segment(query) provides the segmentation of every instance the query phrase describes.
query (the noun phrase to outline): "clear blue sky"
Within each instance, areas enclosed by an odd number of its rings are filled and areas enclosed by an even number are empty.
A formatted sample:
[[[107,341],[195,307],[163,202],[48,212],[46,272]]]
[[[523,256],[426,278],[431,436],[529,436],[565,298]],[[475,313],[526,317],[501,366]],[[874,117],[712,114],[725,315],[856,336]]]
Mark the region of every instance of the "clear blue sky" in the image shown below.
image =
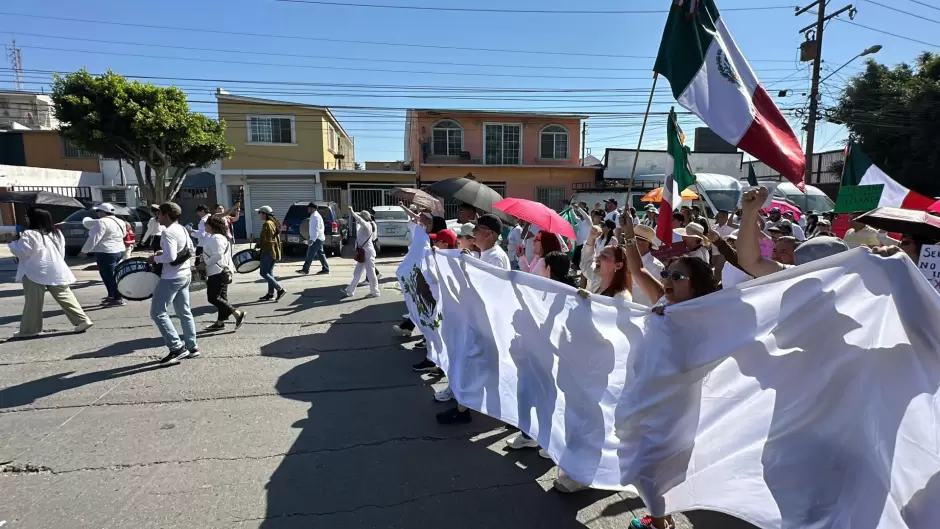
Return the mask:
[[[554,110],[588,113],[643,113],[651,82],[651,71],[670,0],[513,1],[435,2],[428,0],[349,0],[356,3],[485,9],[622,11],[653,10],[651,14],[552,14],[486,13],[368,8],[259,0],[163,0],[158,3],[135,0],[96,0],[90,1],[36,0],[4,3],[0,8],[0,38],[6,45],[15,37],[22,51],[27,90],[49,87],[49,71],[69,72],[84,67],[96,74],[109,68],[121,74],[160,77],[155,83],[180,85],[189,95],[194,109],[215,116],[214,87],[221,86],[236,94],[335,106]],[[716,0],[736,40],[768,90],[795,89],[791,96],[777,100],[782,109],[805,106],[810,68],[798,62],[799,29],[815,21],[814,15],[793,16],[793,9],[736,11],[732,9],[792,5],[788,0]],[[912,60],[919,52],[939,49],[845,23],[830,22],[824,38],[824,76],[873,43],[885,46],[875,58],[890,64]],[[336,110],[346,130],[356,137],[357,160],[394,160],[402,158],[403,111],[386,109]],[[938,24],[860,0],[856,23],[938,45]],[[607,115],[590,119],[587,146],[599,158],[607,147],[636,147],[641,115]],[[836,126],[822,124],[817,133],[817,150],[840,148],[846,133]],[[930,8],[912,0],[878,0],[882,4],[940,21],[940,8]],[[846,78],[860,69],[861,59],[832,77],[823,88],[824,103],[832,102]],[[651,119],[644,148],[661,148],[664,143],[663,118]],[[653,111],[666,111],[673,102],[663,81]],[[9,64],[0,69],[0,89],[13,88]],[[471,50],[340,42],[359,41],[467,48]],[[680,121],[687,132],[700,124],[686,115]],[[305,37],[294,39],[248,36],[243,33]],[[557,89],[619,90],[615,92],[561,92]],[[525,88],[537,91],[504,93],[492,89]],[[490,90],[447,90],[443,88],[483,87]],[[272,83],[325,83],[323,87]],[[405,85],[409,88],[381,89],[375,85]],[[105,23],[57,20],[50,17],[91,20]],[[179,28],[183,30],[137,27],[133,24]],[[842,2],[829,2],[830,12],[842,6]],[[210,33],[202,30],[218,30],[237,34]]]

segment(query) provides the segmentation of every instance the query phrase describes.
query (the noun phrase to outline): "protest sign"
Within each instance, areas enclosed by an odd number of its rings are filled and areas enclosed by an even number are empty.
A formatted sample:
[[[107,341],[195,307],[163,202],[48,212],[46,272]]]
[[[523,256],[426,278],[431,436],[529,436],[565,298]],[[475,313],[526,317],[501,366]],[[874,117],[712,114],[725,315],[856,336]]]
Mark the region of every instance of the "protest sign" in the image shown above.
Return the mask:
[[[918,262],[918,267],[933,288],[940,292],[940,245],[924,245],[921,250]]]
[[[884,184],[877,184],[874,185],[841,186],[838,195],[835,207],[835,213],[848,213],[869,211],[878,207],[881,196],[884,188]]]

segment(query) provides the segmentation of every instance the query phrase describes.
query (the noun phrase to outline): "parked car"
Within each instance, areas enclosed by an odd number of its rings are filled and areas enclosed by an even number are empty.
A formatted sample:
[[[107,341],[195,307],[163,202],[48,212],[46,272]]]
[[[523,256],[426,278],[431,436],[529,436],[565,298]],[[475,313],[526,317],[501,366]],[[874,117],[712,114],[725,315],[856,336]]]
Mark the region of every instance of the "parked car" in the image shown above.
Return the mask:
[[[372,208],[373,210],[373,217],[378,229],[378,239],[380,248],[387,247],[408,248],[411,243],[411,233],[409,229],[410,220],[408,214],[402,210],[400,206],[376,206]]]
[[[76,211],[57,225],[65,237],[66,251],[67,256],[75,256],[79,254],[87,239],[88,231],[81,222],[87,218],[97,218],[97,212],[90,209]],[[129,209],[129,215],[115,215],[119,218],[129,223],[134,231],[136,243],[139,245],[146,231],[147,224],[152,216],[146,208]]]
[[[323,219],[325,236],[324,249],[325,253],[328,257],[340,255],[344,243],[347,237],[348,229],[348,221],[340,214],[340,206],[334,202],[325,202],[315,201],[318,211]],[[310,201],[298,201],[289,207],[283,219],[281,228],[282,232],[282,245],[286,252],[296,251],[302,248],[305,253],[307,245],[301,234],[301,226],[307,223],[310,216],[307,210]]]

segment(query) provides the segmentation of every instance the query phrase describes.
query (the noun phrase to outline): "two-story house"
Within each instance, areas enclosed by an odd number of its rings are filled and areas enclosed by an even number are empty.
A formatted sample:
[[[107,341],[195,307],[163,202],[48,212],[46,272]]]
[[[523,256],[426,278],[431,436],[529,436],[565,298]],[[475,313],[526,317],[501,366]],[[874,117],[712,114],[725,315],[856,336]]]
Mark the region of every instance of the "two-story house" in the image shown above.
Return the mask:
[[[405,147],[406,161],[411,162],[421,186],[452,177],[471,177],[488,185],[504,196],[534,200],[557,209],[573,194],[572,184],[594,180],[595,168],[580,166],[580,133],[583,116],[512,112],[497,112],[466,110],[434,110],[410,109],[406,114]]]
[[[226,141],[236,149],[231,158],[222,162],[217,188],[220,199],[226,206],[241,200],[246,212],[246,232],[254,236],[259,235],[260,227],[252,210],[265,205],[272,206],[277,217],[281,218],[292,203],[299,201],[323,200],[324,195],[321,171],[353,169],[355,162],[354,141],[327,107],[233,95],[220,88],[216,94],[219,118],[226,121]]]
[[[47,95],[33,92],[21,91],[0,91],[0,130],[55,130],[59,124],[54,115],[54,104],[52,98]]]

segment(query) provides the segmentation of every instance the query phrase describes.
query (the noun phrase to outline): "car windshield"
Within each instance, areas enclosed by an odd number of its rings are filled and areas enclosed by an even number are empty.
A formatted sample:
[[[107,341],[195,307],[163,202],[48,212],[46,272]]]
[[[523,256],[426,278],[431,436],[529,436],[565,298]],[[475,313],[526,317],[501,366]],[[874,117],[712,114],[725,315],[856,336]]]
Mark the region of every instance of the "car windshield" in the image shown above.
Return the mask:
[[[319,206],[318,211],[323,219],[327,222],[333,222],[333,215],[332,211],[329,207],[325,206]]]
[[[375,211],[374,216],[375,221],[383,221],[396,220],[394,221],[408,220],[409,218],[407,214],[403,211],[399,209],[400,210],[385,210]]]
[[[292,205],[288,210],[285,216],[284,220],[293,219],[293,220],[302,219],[309,217],[306,205]]]
[[[92,210],[78,210],[72,214],[67,217],[63,222],[80,222],[86,218],[92,217]]]

